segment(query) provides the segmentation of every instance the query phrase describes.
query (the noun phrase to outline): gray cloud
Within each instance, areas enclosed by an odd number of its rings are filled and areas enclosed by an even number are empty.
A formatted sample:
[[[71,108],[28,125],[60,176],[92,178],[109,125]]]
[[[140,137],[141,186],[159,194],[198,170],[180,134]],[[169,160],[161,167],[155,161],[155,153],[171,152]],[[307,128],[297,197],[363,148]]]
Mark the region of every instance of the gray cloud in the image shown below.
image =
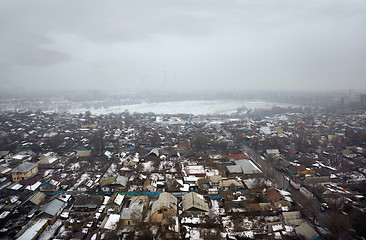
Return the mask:
[[[17,1],[5,0],[0,3],[0,27],[3,36],[0,42],[0,82],[9,90],[20,85],[30,89],[60,89],[91,88],[160,90],[219,89],[334,89],[355,87],[366,88],[366,46],[366,2],[362,0],[294,1],[289,0],[269,1],[233,1],[204,0],[172,1],[168,0],[148,1],[114,1],[102,2],[94,0],[88,1]]]

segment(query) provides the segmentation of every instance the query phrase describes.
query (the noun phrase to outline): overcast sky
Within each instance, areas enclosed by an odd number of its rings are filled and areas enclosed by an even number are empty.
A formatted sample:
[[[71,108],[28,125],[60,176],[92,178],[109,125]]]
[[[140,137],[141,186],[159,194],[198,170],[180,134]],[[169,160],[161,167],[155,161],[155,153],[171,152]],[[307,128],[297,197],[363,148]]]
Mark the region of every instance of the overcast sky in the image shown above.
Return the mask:
[[[295,90],[366,89],[366,0],[309,0],[305,1],[287,0],[172,0],[94,1],[2,0],[0,4],[0,82],[2,90],[71,89],[171,90],[208,89],[242,90],[255,89]]]

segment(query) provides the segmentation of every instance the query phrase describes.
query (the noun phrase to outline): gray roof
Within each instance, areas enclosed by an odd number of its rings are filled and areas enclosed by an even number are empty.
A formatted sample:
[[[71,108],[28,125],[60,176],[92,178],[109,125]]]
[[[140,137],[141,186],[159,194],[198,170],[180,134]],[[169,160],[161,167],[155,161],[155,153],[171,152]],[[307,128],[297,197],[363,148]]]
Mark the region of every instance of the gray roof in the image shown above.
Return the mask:
[[[142,219],[142,214],[144,205],[143,203],[139,203],[135,202],[131,204],[130,205],[128,208],[123,208],[121,214],[121,219],[127,220],[131,219],[140,220]]]
[[[294,226],[302,224],[304,221],[301,216],[301,213],[298,211],[293,211],[291,212],[283,212],[282,214],[286,225],[290,225]]]
[[[196,208],[207,212],[209,211],[209,207],[207,201],[206,203],[202,195],[200,195],[194,192],[190,192],[182,197],[183,212],[191,209],[192,208]]]
[[[12,173],[21,172],[28,172],[32,169],[38,166],[37,165],[37,164],[29,162],[25,162],[21,164],[17,167],[12,170]]]
[[[63,208],[64,202],[58,199],[54,199],[42,208],[41,213],[46,213],[52,216],[56,215],[59,211]]]
[[[307,222],[302,223],[302,224],[295,228],[295,232],[300,236],[304,237],[307,240],[313,240],[320,236],[319,235]]]
[[[167,207],[171,209],[172,211],[177,212],[177,198],[172,195],[172,194],[165,192],[159,195],[159,199],[153,203],[151,212],[154,213],[163,207]]]
[[[243,159],[242,160],[238,160],[234,161],[236,165],[242,166],[241,167],[244,174],[251,174],[262,173],[262,172],[251,160]]]
[[[230,165],[225,167],[228,169],[229,173],[241,173],[243,172],[241,166],[239,165]]]

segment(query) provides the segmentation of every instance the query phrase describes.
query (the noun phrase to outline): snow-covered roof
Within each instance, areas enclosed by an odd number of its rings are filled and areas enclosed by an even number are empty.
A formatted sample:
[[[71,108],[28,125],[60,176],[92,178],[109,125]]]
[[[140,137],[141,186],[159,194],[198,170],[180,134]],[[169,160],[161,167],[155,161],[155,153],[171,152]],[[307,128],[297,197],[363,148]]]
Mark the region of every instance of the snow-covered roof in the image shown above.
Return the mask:
[[[121,214],[121,219],[128,220],[130,219],[141,220],[142,216],[142,213],[144,205],[143,203],[135,202],[133,204],[132,202],[128,208],[123,208]]]
[[[159,152],[157,148],[155,148],[151,150],[148,155],[153,154],[155,154],[158,158],[159,156]]]
[[[106,221],[104,226],[103,228],[105,229],[112,230],[116,229],[118,223],[120,219],[120,215],[118,214],[111,214]]]
[[[121,205],[121,203],[122,203],[125,196],[120,194],[117,194],[114,200],[114,203],[118,204],[116,205]]]
[[[245,159],[241,159],[243,160],[238,160],[234,161],[236,165],[240,165],[244,174],[251,174],[262,173],[262,172],[253,162],[253,161]]]
[[[61,195],[57,198],[60,200],[64,202],[68,202],[72,195],[64,194],[66,195]]]
[[[23,234],[16,240],[25,240],[32,239],[36,237],[38,233],[48,221],[48,219],[42,218],[41,218],[37,221],[31,224],[26,226],[26,227],[31,226],[26,230],[25,230]]]

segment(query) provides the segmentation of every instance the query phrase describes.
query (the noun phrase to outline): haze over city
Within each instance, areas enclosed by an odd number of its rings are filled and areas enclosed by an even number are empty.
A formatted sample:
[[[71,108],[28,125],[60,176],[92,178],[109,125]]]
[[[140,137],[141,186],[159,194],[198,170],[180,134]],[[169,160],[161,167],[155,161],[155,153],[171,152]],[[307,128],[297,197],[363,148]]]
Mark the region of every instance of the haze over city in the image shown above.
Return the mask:
[[[2,34],[0,45],[0,83],[2,92],[49,90],[72,90],[91,89],[141,91],[242,90],[319,90],[366,89],[366,2],[361,0],[293,1],[288,0],[274,1],[215,1],[211,0],[189,1],[56,1],[7,1],[0,1],[0,27]]]
[[[366,239],[366,0],[360,0],[173,0],[120,0],[98,1],[1,0],[0,8],[0,240],[51,240],[116,240],[245,240],[289,239],[308,240]]]

